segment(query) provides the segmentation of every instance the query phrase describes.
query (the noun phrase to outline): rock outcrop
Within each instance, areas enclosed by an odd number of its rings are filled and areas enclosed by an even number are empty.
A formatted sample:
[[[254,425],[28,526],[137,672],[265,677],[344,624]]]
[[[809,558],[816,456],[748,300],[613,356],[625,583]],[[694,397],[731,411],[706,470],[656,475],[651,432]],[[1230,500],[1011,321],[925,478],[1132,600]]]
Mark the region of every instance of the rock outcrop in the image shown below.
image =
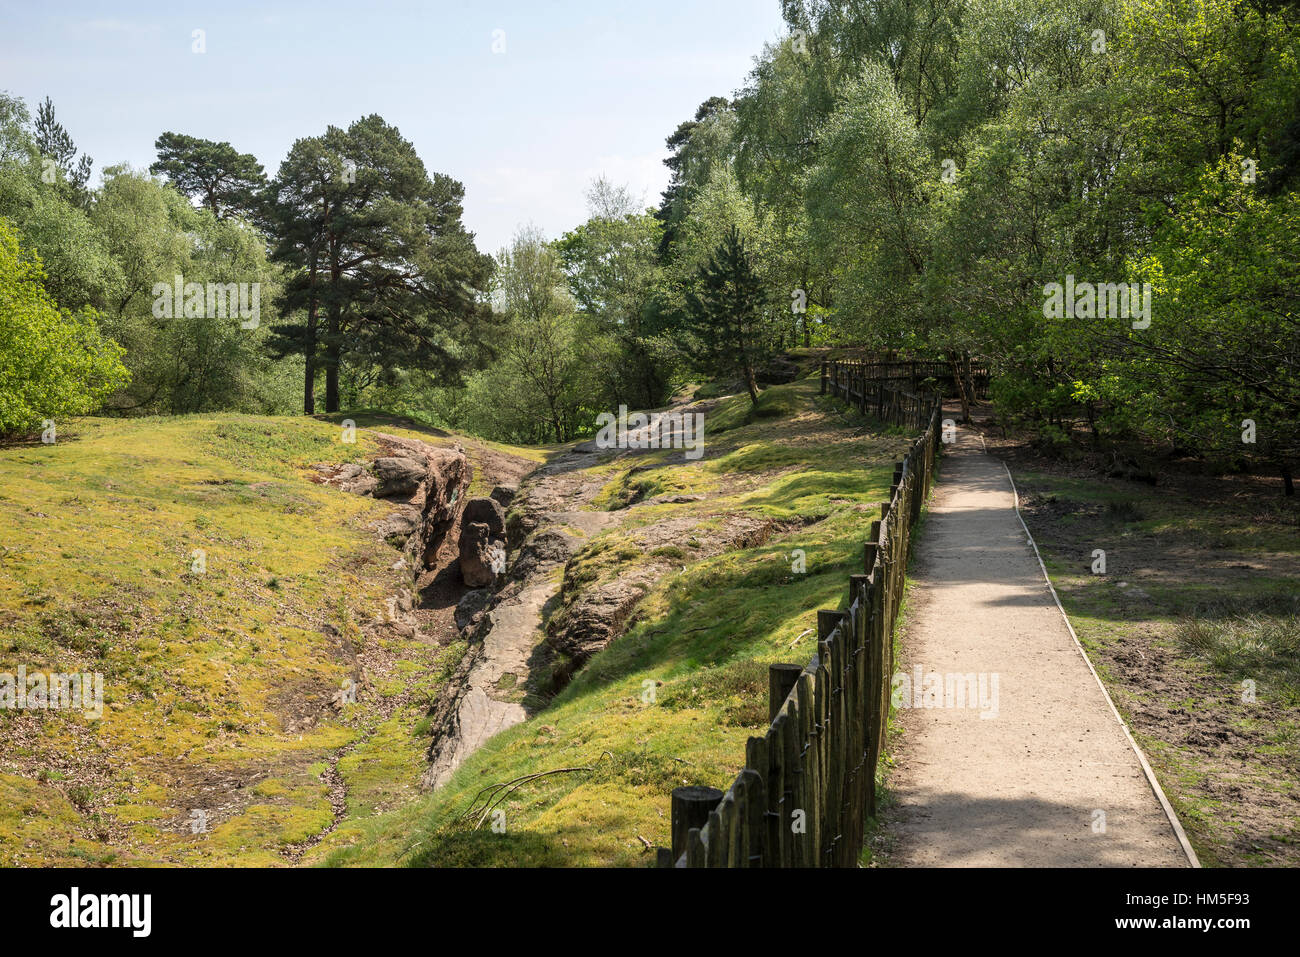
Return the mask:
[[[498,578],[505,570],[505,515],[501,505],[492,498],[473,498],[464,505],[459,543],[459,562],[463,578],[467,586],[478,588],[495,584]]]
[[[463,518],[464,523],[481,523],[488,526],[491,537],[495,539],[504,539],[505,527],[505,515],[504,510],[498,502],[491,498],[472,498],[465,503]]]
[[[441,448],[417,441],[379,434],[379,438],[388,445],[388,454],[377,458],[367,466],[356,464],[315,466],[324,477],[320,480],[350,493],[369,496],[390,502],[395,509],[376,524],[376,530],[387,542],[402,549],[410,566],[418,571],[433,569],[439,549],[458,519],[472,475],[472,468],[461,446]]]
[[[466,592],[457,605],[454,612],[454,621],[457,627],[463,634],[472,629],[482,620],[483,614],[493,601],[493,592],[485,587]]]
[[[551,647],[561,654],[565,667],[557,669],[555,678],[563,684],[592,657],[622,633],[632,612],[652,587],[661,570],[642,568],[614,580],[587,589],[550,624],[547,640]]]
[[[372,471],[379,485],[373,492],[375,498],[410,495],[420,488],[428,473],[428,463],[415,457],[417,453],[413,451],[401,456],[388,456],[377,458],[372,465]]]
[[[439,448],[428,448],[426,476],[414,495],[413,502],[420,509],[421,519],[417,531],[408,542],[406,550],[418,568],[433,568],[442,542],[455,524],[472,476],[472,468],[462,449],[458,446],[453,449]]]

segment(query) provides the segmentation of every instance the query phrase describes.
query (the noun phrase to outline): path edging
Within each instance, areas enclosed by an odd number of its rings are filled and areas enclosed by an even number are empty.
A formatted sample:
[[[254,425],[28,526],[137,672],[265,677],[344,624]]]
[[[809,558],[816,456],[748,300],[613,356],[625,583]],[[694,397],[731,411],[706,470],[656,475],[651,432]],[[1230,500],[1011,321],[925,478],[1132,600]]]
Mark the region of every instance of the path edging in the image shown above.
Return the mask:
[[[1006,462],[1002,462],[1013,492],[1015,513],[1023,528],[1033,549],[1047,586],[1074,642],[1076,647],[1105,698],[1106,702],[1138,759],[1151,789],[1158,800],[1191,867],[1200,869],[1201,865],[1174,811],[1145,756],[1119,712],[1078,637],[1051,581],[1036,543],[1020,512],[1018,490]],[[980,442],[984,444],[983,435]]]

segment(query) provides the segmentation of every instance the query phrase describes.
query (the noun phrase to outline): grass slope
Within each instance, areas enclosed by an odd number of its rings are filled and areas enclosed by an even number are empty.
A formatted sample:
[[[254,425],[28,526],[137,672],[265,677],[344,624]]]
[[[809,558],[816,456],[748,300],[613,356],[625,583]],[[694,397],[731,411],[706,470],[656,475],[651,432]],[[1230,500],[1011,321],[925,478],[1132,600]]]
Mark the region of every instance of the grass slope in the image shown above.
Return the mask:
[[[705,415],[706,457],[692,464],[668,452],[591,466],[608,484],[595,506],[615,509],[629,500],[628,483],[644,483],[636,499],[672,492],[706,495],[699,503],[638,505],[625,524],[588,544],[575,561],[599,567],[591,575],[629,573],[634,562],[664,557],[626,546],[630,528],[689,516],[699,526],[696,537],[720,528],[738,511],[786,521],[793,530],[754,548],[737,548],[695,561],[690,539],[671,547],[680,567],[658,580],[634,615],[628,632],[593,659],[544,711],[499,735],[466,762],[443,788],[415,803],[358,823],[346,848],[341,837],[327,861],[336,865],[649,865],[654,859],[648,846],[668,844],[668,793],[679,784],[698,783],[726,787],[743,763],[745,738],[760,733],[767,723],[767,664],[780,661],[805,662],[813,648],[814,609],[838,606],[846,594],[846,576],[859,568],[866,529],[888,491],[894,459],[905,453],[909,437],[872,430],[838,404],[819,398],[815,379],[767,390],[757,411],[744,396],[727,397]],[[504,817],[463,816],[483,788],[547,771],[554,773],[524,781],[498,805]],[[803,549],[807,572],[795,572],[794,549]]]
[[[461,648],[364,636],[360,625],[384,613],[385,598],[409,583],[409,574],[390,569],[397,556],[367,528],[388,506],[311,483],[306,466],[316,462],[362,460],[375,449],[366,432],[344,445],[339,427],[324,421],[225,415],[61,423],[58,443],[0,448],[0,671],[102,672],[106,707],[99,721],[72,712],[0,710],[0,864],[276,864],[289,862],[336,823],[329,784],[320,777],[334,759],[347,796],[338,827],[412,797],[426,742],[420,720]],[[336,718],[324,707],[363,654],[391,662],[391,668]],[[430,438],[372,417],[358,424],[385,424],[387,431]],[[195,571],[196,549],[203,551],[207,569]]]

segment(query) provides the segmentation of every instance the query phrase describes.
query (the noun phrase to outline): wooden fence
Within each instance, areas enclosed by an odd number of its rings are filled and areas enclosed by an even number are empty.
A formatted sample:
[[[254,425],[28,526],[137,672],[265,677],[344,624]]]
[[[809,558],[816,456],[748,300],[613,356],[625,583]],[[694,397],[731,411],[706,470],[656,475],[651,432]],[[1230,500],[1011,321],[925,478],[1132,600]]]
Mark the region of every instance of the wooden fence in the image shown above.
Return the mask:
[[[870,360],[831,360],[822,364],[822,392],[828,392],[828,378],[836,376],[850,384],[852,389],[859,391],[874,386],[883,386],[915,392],[927,389],[949,397],[959,397],[958,380],[950,361]],[[962,362],[962,375],[968,379],[972,399],[987,399],[991,373],[988,363],[981,361]],[[838,394],[845,394],[841,387]]]
[[[660,865],[683,867],[773,867],[856,866],[862,848],[865,818],[876,813],[875,773],[885,741],[893,666],[893,634],[902,594],[911,532],[932,485],[940,435],[941,400],[909,393],[861,377],[857,365],[830,363],[822,387],[891,423],[924,429],[902,462],[897,464],[890,494],[864,543],[863,573],[849,576],[848,611],[817,611],[818,648],[808,665],[774,664],[769,671],[769,727],[765,736],[748,738],[745,766],[727,791],[698,786],[675,789],[672,796],[672,848],[660,850]]]

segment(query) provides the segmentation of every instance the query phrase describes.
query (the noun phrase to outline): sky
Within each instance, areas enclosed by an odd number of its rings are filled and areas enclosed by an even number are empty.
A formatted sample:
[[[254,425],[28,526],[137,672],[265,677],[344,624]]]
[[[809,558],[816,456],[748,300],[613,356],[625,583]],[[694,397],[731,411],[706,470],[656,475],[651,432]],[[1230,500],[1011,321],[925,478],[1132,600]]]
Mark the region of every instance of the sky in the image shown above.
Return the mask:
[[[601,174],[657,205],[667,179],[665,138],[707,98],[739,90],[763,45],[784,33],[779,0],[645,0],[641,2],[453,0],[423,3],[319,0],[313,3],[43,3],[0,1],[0,89],[25,99],[32,113],[45,95],[52,97],[58,119],[95,163],[95,182],[103,166],[125,162],[144,169],[155,159],[154,140],[165,130],[231,143],[274,174],[293,141],[377,112],[413,143],[428,169],[453,176],[466,186],[464,220],[484,252],[496,252],[521,225],[533,224],[552,238],[586,220],[584,190]]]

